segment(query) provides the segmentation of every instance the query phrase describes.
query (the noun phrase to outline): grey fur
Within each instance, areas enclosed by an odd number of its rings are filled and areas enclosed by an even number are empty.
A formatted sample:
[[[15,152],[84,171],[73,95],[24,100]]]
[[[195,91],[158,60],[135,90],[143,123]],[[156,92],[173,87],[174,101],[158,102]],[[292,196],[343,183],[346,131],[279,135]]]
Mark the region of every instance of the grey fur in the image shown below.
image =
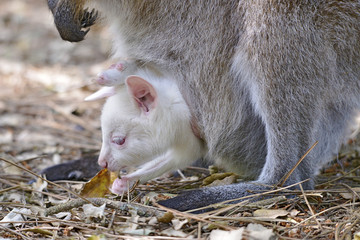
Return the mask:
[[[209,156],[220,164],[242,172],[262,183],[275,184],[294,166],[297,161],[316,140],[320,142],[292,174],[285,184],[291,184],[314,176],[319,169],[338,149],[345,136],[348,125],[360,103],[360,1],[305,1],[265,1],[261,0],[227,1],[185,1],[160,0],[156,1],[125,1],[105,0],[100,3],[93,2],[95,7],[111,27],[114,35],[115,55],[155,64],[173,73],[189,106],[209,149]],[[247,189],[260,189],[255,184],[241,184],[200,190],[173,199],[164,205],[184,210],[227,199],[244,195]],[[310,181],[303,187],[312,188],[314,183]]]

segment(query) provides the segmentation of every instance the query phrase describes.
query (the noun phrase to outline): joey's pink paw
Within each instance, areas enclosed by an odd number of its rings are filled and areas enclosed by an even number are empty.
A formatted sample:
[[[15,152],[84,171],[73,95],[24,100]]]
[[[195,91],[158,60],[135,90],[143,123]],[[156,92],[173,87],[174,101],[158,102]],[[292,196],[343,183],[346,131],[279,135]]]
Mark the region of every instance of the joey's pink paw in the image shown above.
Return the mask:
[[[124,177],[120,179],[119,178],[115,179],[110,190],[111,190],[112,193],[118,194],[120,195],[128,191],[128,187],[131,187],[133,183],[134,182],[125,177]]]
[[[128,187],[127,186],[127,182],[126,180],[117,178],[118,179],[115,179],[110,190],[111,190],[112,193],[118,194],[122,194],[127,191]]]

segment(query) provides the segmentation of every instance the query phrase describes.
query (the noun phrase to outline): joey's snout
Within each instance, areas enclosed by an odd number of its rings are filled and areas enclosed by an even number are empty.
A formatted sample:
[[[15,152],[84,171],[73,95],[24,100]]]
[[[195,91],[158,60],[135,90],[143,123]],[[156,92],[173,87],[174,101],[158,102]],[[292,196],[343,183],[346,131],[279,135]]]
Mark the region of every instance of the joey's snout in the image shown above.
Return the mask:
[[[108,155],[104,149],[101,149],[101,150],[98,160],[98,164],[103,168],[108,168]]]
[[[121,168],[121,166],[119,166],[119,162],[115,160],[110,150],[109,152],[105,147],[105,149],[101,149],[101,151],[98,159],[98,163],[102,168],[106,168],[110,171],[112,172],[116,172],[120,170]]]
[[[106,160],[104,159],[99,158],[98,160],[98,164],[103,168],[107,168],[108,164]]]

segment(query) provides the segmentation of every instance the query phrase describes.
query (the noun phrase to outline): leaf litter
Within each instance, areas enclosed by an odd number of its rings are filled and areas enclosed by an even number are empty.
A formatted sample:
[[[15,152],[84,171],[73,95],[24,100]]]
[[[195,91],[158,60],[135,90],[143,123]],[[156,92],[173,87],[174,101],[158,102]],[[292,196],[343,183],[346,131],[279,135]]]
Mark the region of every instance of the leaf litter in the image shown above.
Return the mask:
[[[208,169],[191,167],[175,175],[167,175],[137,186],[131,193],[116,197],[107,190],[112,178],[92,183],[89,188],[97,193],[83,198],[79,195],[86,182],[75,181],[59,181],[55,183],[34,176],[43,169],[55,164],[97,154],[101,146],[99,116],[102,102],[83,102],[84,98],[98,88],[91,80],[100,71],[110,65],[109,54],[111,47],[110,38],[105,29],[93,28],[84,42],[73,44],[62,41],[56,31],[45,2],[34,0],[2,0],[0,4],[0,26],[2,30],[0,41],[0,147],[0,238],[9,239],[214,239],[360,239],[359,204],[360,161],[358,140],[355,136],[343,148],[335,160],[319,174],[315,191],[283,189],[281,193],[276,190],[266,193],[254,193],[256,197],[263,196],[268,198],[236,203],[221,203],[213,205],[213,210],[207,213],[195,214],[167,209],[156,204],[157,200],[170,198],[182,191],[197,188],[209,182],[219,185],[230,183],[241,177],[230,173],[210,173]]]

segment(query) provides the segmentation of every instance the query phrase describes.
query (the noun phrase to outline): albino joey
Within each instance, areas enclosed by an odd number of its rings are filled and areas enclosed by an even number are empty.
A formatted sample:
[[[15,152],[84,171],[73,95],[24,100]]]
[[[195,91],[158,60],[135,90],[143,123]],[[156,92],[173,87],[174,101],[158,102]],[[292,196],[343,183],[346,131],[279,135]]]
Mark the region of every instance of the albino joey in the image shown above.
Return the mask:
[[[185,167],[203,156],[205,152],[202,141],[192,131],[190,112],[174,80],[168,76],[149,68],[144,68],[137,70],[131,62],[121,62],[111,66],[108,70],[102,72],[98,75],[97,82],[104,85],[112,84],[114,86],[102,88],[85,99],[89,101],[107,97],[101,114],[102,146],[98,161],[99,165],[114,172],[118,172],[122,170],[129,170],[129,167],[137,167],[136,171],[123,175],[115,180],[111,188],[113,193],[122,194],[135,182],[139,180],[143,182],[161,175],[169,171]]]

